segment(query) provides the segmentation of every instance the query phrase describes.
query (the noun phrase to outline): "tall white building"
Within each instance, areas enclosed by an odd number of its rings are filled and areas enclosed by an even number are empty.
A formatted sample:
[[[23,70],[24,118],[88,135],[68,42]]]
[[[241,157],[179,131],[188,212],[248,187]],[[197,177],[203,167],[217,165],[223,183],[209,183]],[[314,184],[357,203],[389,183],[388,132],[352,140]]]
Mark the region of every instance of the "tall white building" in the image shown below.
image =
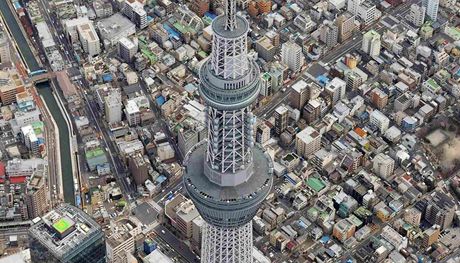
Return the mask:
[[[100,41],[98,36],[94,28],[92,23],[83,23],[85,24],[81,24],[77,25],[77,30],[80,41],[81,44],[84,51],[91,57],[97,56],[100,52]]]
[[[395,162],[391,157],[385,154],[381,153],[380,153],[376,155],[372,161],[373,165],[373,169],[374,173],[383,178],[387,178],[392,175],[394,170]]]
[[[336,77],[326,85],[325,90],[332,98],[333,103],[335,103],[339,100],[344,98],[346,93],[346,82],[343,80],[337,77]]]
[[[306,158],[317,151],[321,148],[321,137],[322,137],[320,133],[310,126],[308,126],[303,130],[296,135],[296,139],[295,143],[297,152],[298,155]]]
[[[412,4],[410,10],[410,20],[415,26],[419,27],[423,25],[425,17],[426,8],[417,4]]]
[[[363,35],[362,46],[362,50],[368,54],[372,57],[376,57],[380,55],[381,43],[380,37],[381,37],[379,33],[374,30],[370,30]]]
[[[64,30],[66,34],[66,36],[70,41],[72,43],[77,43],[79,40],[79,34],[76,28],[80,25],[89,24],[87,23],[92,23],[87,16],[83,16],[85,17],[74,18],[76,19],[70,19],[63,21],[64,25]]]
[[[133,100],[129,100],[126,105],[125,108],[125,114],[128,121],[129,126],[135,126],[139,125],[141,120],[140,117],[140,111],[139,107],[135,101]]]
[[[378,128],[381,133],[384,133],[389,127],[390,119],[378,110],[374,110],[370,115],[370,124]]]
[[[118,47],[118,54],[121,59],[126,62],[131,62],[136,53],[137,53],[138,47],[137,39],[133,41],[125,37],[124,37],[119,40]]]
[[[348,11],[354,15],[356,15],[358,14],[359,6],[365,1],[361,0],[348,0],[347,3],[347,11]]]
[[[142,233],[141,232],[140,222],[136,218],[122,219],[117,222],[112,222],[110,231],[107,236],[106,241],[106,249],[108,262],[117,263],[123,263],[128,262],[127,255],[135,251],[135,238]]]
[[[302,52],[302,48],[297,44],[292,41],[288,41],[282,45],[281,52],[281,58],[283,63],[287,65],[289,69],[290,69],[294,72],[299,72],[304,63],[304,56]]]
[[[380,14],[376,7],[376,5],[369,1],[359,0],[347,0],[347,11],[348,11],[354,15],[357,16],[367,25],[371,23],[376,19],[377,19]]]
[[[432,21],[436,21],[437,19],[439,4],[439,0],[422,0],[422,4],[426,9],[426,14]]]
[[[11,61],[10,45],[9,42],[8,38],[5,32],[1,31],[0,32],[0,63],[6,63]]]
[[[107,122],[109,123],[113,123],[120,122],[122,119],[122,108],[121,95],[119,90],[118,89],[114,89],[109,92],[108,96],[104,98],[105,102],[104,104],[105,108],[105,117]]]
[[[271,86],[272,79],[270,74],[266,72],[266,73],[261,74],[260,79],[260,95],[265,96],[270,96],[272,93],[272,84]]]
[[[139,29],[144,29],[147,25],[147,14],[144,8],[143,4],[137,1],[126,1],[125,5],[122,11]]]
[[[33,155],[37,155],[39,152],[39,147],[40,143],[36,135],[32,126],[33,125],[28,125],[21,128],[23,139],[23,140],[27,148],[31,151]]]

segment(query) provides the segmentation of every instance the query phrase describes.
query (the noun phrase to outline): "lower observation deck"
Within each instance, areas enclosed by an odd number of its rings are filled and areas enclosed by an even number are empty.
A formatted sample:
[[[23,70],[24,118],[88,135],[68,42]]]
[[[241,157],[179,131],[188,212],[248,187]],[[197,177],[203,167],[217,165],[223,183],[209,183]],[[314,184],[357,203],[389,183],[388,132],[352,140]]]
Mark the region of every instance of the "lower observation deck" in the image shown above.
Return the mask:
[[[236,186],[220,186],[210,181],[205,174],[204,170],[206,151],[206,140],[192,148],[188,154],[184,162],[185,166],[184,182],[188,193],[195,204],[202,217],[210,224],[219,227],[237,227],[245,224],[251,220],[257,211],[260,205],[268,194],[272,186],[273,180],[272,176],[273,172],[273,167],[271,159],[259,146],[252,149],[253,157],[253,167],[254,171],[249,180]]]

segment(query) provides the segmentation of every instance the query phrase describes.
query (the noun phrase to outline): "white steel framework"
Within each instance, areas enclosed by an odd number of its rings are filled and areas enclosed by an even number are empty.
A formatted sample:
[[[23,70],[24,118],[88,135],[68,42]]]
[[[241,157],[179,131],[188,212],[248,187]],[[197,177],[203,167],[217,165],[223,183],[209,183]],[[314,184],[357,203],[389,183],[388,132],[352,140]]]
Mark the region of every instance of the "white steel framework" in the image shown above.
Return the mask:
[[[236,15],[236,5],[235,0],[224,0],[224,5],[226,17],[225,29],[229,31],[232,31],[236,29],[237,28]]]
[[[252,228],[252,220],[247,223],[237,228],[222,228],[213,226],[205,222],[202,229],[203,233],[202,237],[201,260],[202,263],[253,263],[252,246],[253,241]]]
[[[249,62],[247,58],[247,37],[246,32],[242,36],[235,38],[229,38],[218,35],[217,34],[213,36],[212,52],[211,57],[211,63],[214,73],[219,76],[225,79],[230,79],[228,78],[236,79],[241,77],[245,75],[249,68]]]
[[[225,173],[229,172],[234,173],[241,169],[245,168],[246,164],[251,162],[251,147],[253,147],[253,126],[254,118],[247,107],[239,110],[228,111],[207,107],[208,119],[207,123],[208,129],[208,142],[207,157],[206,161],[210,164],[211,168],[220,172]]]

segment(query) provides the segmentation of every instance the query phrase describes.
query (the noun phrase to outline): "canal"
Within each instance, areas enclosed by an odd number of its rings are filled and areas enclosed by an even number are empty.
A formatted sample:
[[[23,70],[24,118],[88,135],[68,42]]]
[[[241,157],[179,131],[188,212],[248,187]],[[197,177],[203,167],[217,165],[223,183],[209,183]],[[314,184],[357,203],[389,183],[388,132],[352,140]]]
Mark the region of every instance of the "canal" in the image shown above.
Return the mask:
[[[70,136],[68,127],[64,117],[53,95],[50,82],[47,82],[37,85],[37,92],[41,95],[58,127],[59,131],[60,156],[61,166],[61,174],[57,173],[57,174],[62,176],[64,196],[64,201],[73,204],[75,203],[74,192],[74,188],[70,147]],[[35,58],[30,47],[17,22],[14,15],[8,5],[7,0],[0,0],[0,10],[3,17],[16,42],[22,57],[30,71],[32,72],[40,69],[40,65]]]

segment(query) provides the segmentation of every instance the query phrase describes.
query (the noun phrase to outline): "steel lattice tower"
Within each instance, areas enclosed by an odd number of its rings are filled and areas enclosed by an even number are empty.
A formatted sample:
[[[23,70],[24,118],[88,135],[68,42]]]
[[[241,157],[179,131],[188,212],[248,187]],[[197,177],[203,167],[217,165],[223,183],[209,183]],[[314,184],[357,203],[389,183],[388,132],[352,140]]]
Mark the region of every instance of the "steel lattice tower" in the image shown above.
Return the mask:
[[[185,159],[184,183],[188,193],[206,223],[203,230],[201,257],[203,263],[251,263],[253,243],[252,234],[252,219],[271,188],[273,168],[270,157],[259,146],[254,145],[253,134],[255,118],[250,109],[251,105],[259,94],[259,67],[247,57],[247,35],[249,28],[247,20],[236,14],[235,0],[224,0],[225,14],[215,19],[212,23],[213,35],[212,54],[200,70],[200,95],[206,101],[208,138],[191,149]]]

